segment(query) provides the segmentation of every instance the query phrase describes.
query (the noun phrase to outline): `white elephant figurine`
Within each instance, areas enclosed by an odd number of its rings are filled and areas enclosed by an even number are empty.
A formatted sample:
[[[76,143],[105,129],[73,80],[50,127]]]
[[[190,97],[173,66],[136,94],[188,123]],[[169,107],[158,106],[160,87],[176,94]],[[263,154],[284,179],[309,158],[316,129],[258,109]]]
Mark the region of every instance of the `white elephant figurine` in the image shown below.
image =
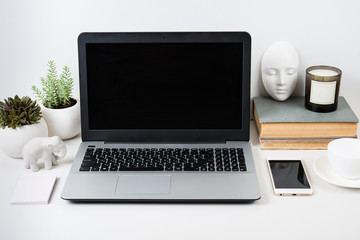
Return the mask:
[[[57,160],[64,158],[66,154],[66,147],[63,141],[57,136],[52,137],[40,137],[34,138],[30,140],[26,143],[22,149],[22,152],[25,163],[25,168],[29,169],[30,167],[33,172],[40,170],[37,163],[40,158],[45,164],[45,169],[51,169],[52,165],[56,165],[58,164]]]

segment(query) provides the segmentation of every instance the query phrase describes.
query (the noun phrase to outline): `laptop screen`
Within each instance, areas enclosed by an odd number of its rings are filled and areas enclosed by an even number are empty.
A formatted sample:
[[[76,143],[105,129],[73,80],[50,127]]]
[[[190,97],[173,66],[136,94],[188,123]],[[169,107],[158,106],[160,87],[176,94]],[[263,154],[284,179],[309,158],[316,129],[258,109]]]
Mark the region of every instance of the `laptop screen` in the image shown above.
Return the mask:
[[[244,61],[250,61],[244,57],[248,43],[231,37],[227,39],[225,33],[210,33],[208,37],[204,37],[197,38],[196,33],[189,33],[189,38],[184,38],[184,33],[162,33],[160,38],[156,33],[148,34],[144,33],[122,34],[110,34],[100,34],[104,39],[85,37],[91,41],[81,42],[83,34],[79,36],[80,81],[86,80],[86,84],[80,83],[82,98],[86,87],[86,111],[82,111],[82,118],[86,119],[85,131],[101,133],[109,133],[106,138],[117,139],[116,135],[110,136],[115,133],[130,132],[147,132],[147,137],[154,131],[166,132],[170,131],[191,132],[221,131],[244,130],[244,122],[249,121],[249,116],[245,116],[244,103],[248,105],[248,100],[243,97],[247,90],[249,79],[245,79],[249,73],[245,74]],[[214,38],[210,35],[219,35]],[[83,64],[85,69],[80,68]]]
[[[95,43],[86,45],[88,73],[89,129],[232,129],[241,128],[242,124],[241,111],[242,43],[114,43],[110,44]]]

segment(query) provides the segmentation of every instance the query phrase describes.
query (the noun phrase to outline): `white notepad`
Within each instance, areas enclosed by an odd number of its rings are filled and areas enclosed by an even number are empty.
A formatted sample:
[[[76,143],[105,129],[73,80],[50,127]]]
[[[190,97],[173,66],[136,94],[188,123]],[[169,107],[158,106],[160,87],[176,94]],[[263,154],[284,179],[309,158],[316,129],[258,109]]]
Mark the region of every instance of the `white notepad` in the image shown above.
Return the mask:
[[[19,179],[16,187],[11,198],[10,203],[12,205],[35,205],[48,204],[51,195],[56,179],[56,175],[45,175],[47,176],[39,175],[35,175],[33,176],[24,176]]]

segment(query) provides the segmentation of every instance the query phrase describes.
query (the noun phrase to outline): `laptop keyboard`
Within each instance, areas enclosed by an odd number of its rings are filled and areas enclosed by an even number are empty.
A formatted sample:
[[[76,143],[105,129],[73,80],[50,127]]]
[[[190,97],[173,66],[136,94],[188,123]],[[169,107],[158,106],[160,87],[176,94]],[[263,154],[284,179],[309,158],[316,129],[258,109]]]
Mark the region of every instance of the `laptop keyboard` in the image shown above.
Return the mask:
[[[149,149],[121,148],[102,148],[88,147],[79,170],[80,171],[130,171],[197,171],[212,172],[247,171],[242,147],[241,148],[186,148],[182,149],[174,148],[153,148]]]

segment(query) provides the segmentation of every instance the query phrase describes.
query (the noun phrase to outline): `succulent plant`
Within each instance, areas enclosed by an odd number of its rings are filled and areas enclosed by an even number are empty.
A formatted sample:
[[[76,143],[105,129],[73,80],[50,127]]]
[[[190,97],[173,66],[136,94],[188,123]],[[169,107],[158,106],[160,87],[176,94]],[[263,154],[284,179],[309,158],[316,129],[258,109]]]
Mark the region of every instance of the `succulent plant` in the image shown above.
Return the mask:
[[[21,98],[16,95],[14,98],[9,97],[8,100],[4,99],[4,102],[0,101],[0,127],[3,128],[8,127],[14,129],[21,126],[25,125],[29,125],[33,124],[38,123],[41,118],[41,109],[37,102],[26,96]]]
[[[50,60],[48,63],[48,71],[46,77],[41,77],[41,82],[42,88],[41,90],[35,86],[32,86],[32,90],[33,90],[36,96],[42,103],[45,107],[54,109],[65,108],[75,105],[76,100],[72,98],[71,94],[73,89],[73,78],[72,80],[69,67],[64,66],[63,71],[59,78],[58,77],[56,67],[54,61]]]

